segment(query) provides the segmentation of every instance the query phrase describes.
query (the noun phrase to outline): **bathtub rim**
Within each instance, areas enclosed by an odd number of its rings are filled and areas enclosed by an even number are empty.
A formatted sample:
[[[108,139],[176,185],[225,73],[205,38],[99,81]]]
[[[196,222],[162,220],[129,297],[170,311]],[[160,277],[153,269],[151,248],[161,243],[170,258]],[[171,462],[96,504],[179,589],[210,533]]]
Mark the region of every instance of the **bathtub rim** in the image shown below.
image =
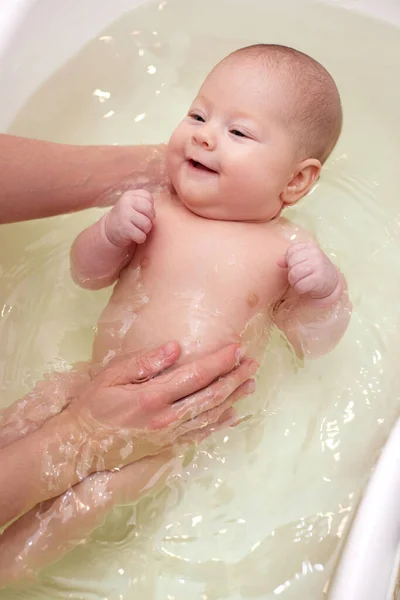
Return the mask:
[[[391,497],[400,497],[400,419],[393,430],[372,474],[350,530],[330,591],[329,600],[383,600],[388,597],[394,582],[394,570],[397,566],[400,541],[400,510],[396,510],[395,502],[390,506]],[[23,38],[30,19],[40,19],[41,14],[54,0],[5,0],[0,7],[0,85],[7,90],[7,81],[16,81],[25,48],[19,46],[18,38]],[[74,39],[77,49],[110,22],[126,11],[146,2],[146,0],[113,0],[112,9],[109,0],[85,0],[85,10],[103,7],[96,14],[96,19],[92,21],[90,29],[78,30]],[[369,15],[400,27],[400,2],[396,0],[318,0],[330,5]],[[25,90],[19,103],[0,116],[0,131],[6,128],[14,116],[34,90],[61,62],[62,56],[69,57],[72,53],[65,37],[62,41],[63,49],[61,60],[59,54],[55,64],[53,54],[48,52],[47,63],[42,64],[39,79],[36,72],[32,72],[32,78],[23,82]],[[379,573],[379,591],[374,586],[377,582],[377,557],[385,562],[386,567],[385,574]],[[14,63],[8,65],[8,56],[10,52],[16,52]],[[384,511],[381,507],[383,488],[387,500]],[[43,7],[38,13],[39,4]],[[75,0],[77,7],[80,0]]]

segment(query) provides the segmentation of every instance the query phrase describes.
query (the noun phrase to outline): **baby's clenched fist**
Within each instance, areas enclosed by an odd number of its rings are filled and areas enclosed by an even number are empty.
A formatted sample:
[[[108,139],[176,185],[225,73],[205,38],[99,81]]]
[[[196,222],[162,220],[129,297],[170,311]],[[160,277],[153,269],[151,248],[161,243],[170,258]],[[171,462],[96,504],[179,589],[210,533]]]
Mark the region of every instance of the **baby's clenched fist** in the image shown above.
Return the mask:
[[[105,217],[105,233],[108,240],[114,245],[121,248],[128,247],[133,243],[142,244],[146,241],[148,235],[152,228],[155,217],[154,203],[152,195],[143,189],[125,192],[114,206]]]

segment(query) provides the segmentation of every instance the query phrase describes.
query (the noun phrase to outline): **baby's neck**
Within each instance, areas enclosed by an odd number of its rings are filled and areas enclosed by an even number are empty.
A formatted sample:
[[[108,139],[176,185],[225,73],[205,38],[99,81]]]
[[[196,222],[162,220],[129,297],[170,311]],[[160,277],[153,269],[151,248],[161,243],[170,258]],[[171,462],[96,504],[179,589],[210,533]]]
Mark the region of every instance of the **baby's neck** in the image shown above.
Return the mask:
[[[164,202],[167,201],[179,208],[188,212],[192,215],[201,219],[207,220],[209,221],[249,223],[260,224],[274,223],[280,220],[284,206],[277,215],[271,219],[262,219],[258,220],[252,219],[243,219],[239,221],[231,219],[217,219],[205,216],[190,209],[181,199],[176,191],[171,187],[169,190],[153,194],[156,203],[160,201]]]

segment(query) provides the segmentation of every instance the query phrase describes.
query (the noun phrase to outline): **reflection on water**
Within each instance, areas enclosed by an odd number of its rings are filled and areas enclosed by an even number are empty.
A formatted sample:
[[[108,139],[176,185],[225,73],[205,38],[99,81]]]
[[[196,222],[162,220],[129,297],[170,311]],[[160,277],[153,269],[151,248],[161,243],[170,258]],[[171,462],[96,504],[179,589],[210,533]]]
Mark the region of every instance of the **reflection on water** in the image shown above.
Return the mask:
[[[165,141],[184,112],[207,70],[221,57],[234,48],[251,42],[270,41],[296,46],[321,60],[334,75],[342,94],[345,118],[344,134],[314,193],[286,214],[316,233],[327,253],[341,266],[349,281],[355,312],[348,332],[339,347],[329,356],[304,366],[294,360],[280,336],[275,334],[267,354],[256,396],[242,404],[241,412],[255,414],[232,431],[219,433],[198,448],[182,473],[159,495],[141,500],[135,508],[117,508],[89,541],[43,573],[39,584],[0,592],[0,600],[56,598],[126,600],[145,598],[149,600],[272,598],[316,600],[325,597],[337,556],[370,469],[398,413],[397,398],[396,332],[399,315],[399,183],[395,156],[400,154],[400,141],[396,128],[400,86],[393,74],[399,70],[398,33],[388,26],[303,1],[301,14],[296,3],[254,2],[245,14],[236,3],[220,0],[171,0],[132,12],[106,30],[42,87],[18,116],[11,132],[68,142],[117,143]],[[68,250],[75,235],[101,212],[94,210],[83,214],[2,228],[0,323],[0,378],[4,405],[23,394],[49,368],[59,369],[89,356],[94,326],[110,291],[90,293],[74,287],[68,273]],[[363,47],[363,56],[353,49]]]

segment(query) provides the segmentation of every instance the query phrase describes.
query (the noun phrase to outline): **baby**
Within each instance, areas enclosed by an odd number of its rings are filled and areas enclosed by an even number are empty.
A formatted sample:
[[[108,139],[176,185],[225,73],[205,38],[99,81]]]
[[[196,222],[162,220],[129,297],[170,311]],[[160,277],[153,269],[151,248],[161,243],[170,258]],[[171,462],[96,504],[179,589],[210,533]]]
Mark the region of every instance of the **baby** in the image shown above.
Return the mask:
[[[346,287],[343,277],[310,236],[281,217],[282,210],[298,201],[310,190],[339,137],[342,121],[340,98],[335,83],[323,67],[308,56],[289,48],[270,45],[257,45],[236,51],[220,62],[207,77],[184,119],[173,133],[167,149],[167,167],[173,190],[170,194],[151,195],[141,190],[124,193],[108,214],[77,237],[71,252],[72,274],[78,284],[91,289],[103,288],[118,281],[110,301],[100,318],[92,356],[94,364],[103,364],[118,354],[156,346],[170,339],[178,339],[183,347],[182,360],[209,353],[227,343],[241,341],[248,346],[248,354],[255,356],[265,345],[265,338],[273,322],[283,331],[298,354],[317,356],[329,351],[342,336],[349,318]]]
[[[98,289],[117,282],[110,300],[100,318],[93,349],[92,369],[100,369],[116,356],[157,346],[171,339],[177,339],[182,345],[182,362],[211,352],[230,342],[241,342],[250,357],[258,356],[265,346],[272,323],[282,330],[298,355],[313,357],[324,354],[334,347],[346,330],[351,310],[344,278],[309,234],[281,217],[282,211],[304,197],[318,178],[323,164],[336,144],[341,130],[342,114],[338,90],[330,75],[317,61],[294,49],[275,45],[257,45],[238,50],[221,61],[207,77],[184,119],[173,133],[168,145],[167,162],[172,192],[152,196],[144,191],[125,192],[109,212],[78,236],[71,249],[71,265],[74,281],[88,289]],[[56,545],[60,531],[55,524],[45,537]],[[36,526],[34,514],[25,527],[30,536]]]

